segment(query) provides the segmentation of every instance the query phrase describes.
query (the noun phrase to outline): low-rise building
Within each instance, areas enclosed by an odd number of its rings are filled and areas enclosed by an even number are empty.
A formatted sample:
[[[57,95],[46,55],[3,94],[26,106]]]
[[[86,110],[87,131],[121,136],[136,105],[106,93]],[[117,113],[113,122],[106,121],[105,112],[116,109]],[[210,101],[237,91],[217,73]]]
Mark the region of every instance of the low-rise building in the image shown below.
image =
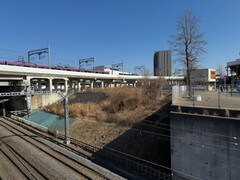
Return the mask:
[[[211,69],[205,68],[207,69],[198,69],[194,70],[191,74],[191,81],[194,85],[198,85],[203,87],[204,89],[209,90],[213,90],[215,88],[216,78],[216,71],[215,69]]]

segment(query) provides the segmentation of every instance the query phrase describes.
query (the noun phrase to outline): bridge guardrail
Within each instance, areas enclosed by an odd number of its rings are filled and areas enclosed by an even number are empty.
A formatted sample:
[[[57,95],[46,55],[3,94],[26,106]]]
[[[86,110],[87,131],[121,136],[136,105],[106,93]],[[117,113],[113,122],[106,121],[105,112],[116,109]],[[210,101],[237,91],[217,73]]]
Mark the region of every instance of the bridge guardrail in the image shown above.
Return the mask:
[[[191,96],[189,96],[188,88],[187,90],[181,97],[177,99],[178,100],[172,103],[175,105],[181,105],[185,106],[202,107],[216,108],[231,109],[240,109],[240,86],[236,85],[227,84],[225,85],[221,85],[217,87],[210,87],[210,89],[206,86],[196,85],[192,86]]]

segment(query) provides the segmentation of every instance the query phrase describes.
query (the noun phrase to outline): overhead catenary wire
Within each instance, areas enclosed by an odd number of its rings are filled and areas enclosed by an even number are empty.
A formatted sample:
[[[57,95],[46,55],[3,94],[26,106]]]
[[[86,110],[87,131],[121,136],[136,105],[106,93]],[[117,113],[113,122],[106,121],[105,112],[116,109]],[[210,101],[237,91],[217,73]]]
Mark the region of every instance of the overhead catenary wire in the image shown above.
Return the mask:
[[[132,159],[138,160],[142,162],[144,162],[148,164],[150,164],[163,169],[171,171],[177,174],[180,174],[192,179],[198,179],[196,180],[202,179],[185,173],[183,172],[181,172],[172,168],[170,168],[166,166],[152,162],[141,158],[127,153],[114,149],[110,147],[105,146],[104,149],[107,149],[111,151],[115,152],[119,154],[124,155],[129,158],[134,158]],[[70,138],[73,140],[78,142],[82,142],[81,141],[77,140],[78,139]]]
[[[144,162],[157,166],[166,170],[172,171],[172,175],[177,174],[181,174],[183,176],[193,179],[200,180],[201,178],[196,177],[192,175],[182,172],[179,171],[172,168],[170,168],[166,166],[154,163],[138,157],[132,155],[116,150],[109,147],[104,147],[107,149],[109,149],[115,152],[125,155],[129,157],[131,157],[135,159],[137,159],[143,162]],[[165,175],[169,175],[170,174],[165,174],[164,172]],[[79,141],[75,139],[74,139],[74,140]],[[160,173],[163,174],[161,171]],[[74,138],[70,138],[72,139]],[[81,142],[80,140],[79,142]]]
[[[0,51],[10,52],[11,53],[16,53],[14,54],[19,53],[27,55],[27,52],[19,51],[6,49],[1,49],[0,47]]]
[[[19,59],[5,57],[1,56],[0,57],[1,58],[2,58],[10,60],[17,60]]]
[[[192,139],[181,138],[169,135],[159,133],[148,131],[141,129],[135,128],[131,128],[131,130],[137,131],[141,133],[143,132],[148,134],[161,136],[163,137],[172,138],[184,141],[184,140],[193,141]],[[216,146],[223,148],[230,149],[228,150],[240,151],[239,149],[235,149],[220,145],[214,145],[205,143],[201,143],[193,142],[201,145],[201,147],[210,146],[210,147],[213,146],[215,147]],[[171,140],[166,140],[169,141]],[[215,148],[210,148],[213,149]]]
[[[236,145],[234,146],[239,145],[238,143],[234,142],[230,142],[227,140],[221,140],[217,139],[214,137],[205,136],[204,133],[205,132],[201,132],[192,130],[192,132],[199,133],[197,136],[199,136],[210,139],[214,139],[212,140],[218,142],[223,142],[229,144]],[[136,125],[141,125],[155,128],[165,130],[163,131],[167,131],[171,132],[174,131],[176,132],[177,130],[172,128],[170,129],[157,126],[147,124],[140,122]],[[210,134],[216,136],[218,135]]]
[[[195,132],[197,132],[196,130]],[[206,133],[206,132],[205,131],[205,133]]]
[[[133,129],[136,130],[138,132],[150,133],[156,135],[160,135],[168,138],[172,136],[164,135],[159,133],[155,133],[147,131],[144,131],[140,129]],[[215,145],[210,145],[210,147],[207,147],[205,146],[209,144],[202,143],[201,146],[203,148],[206,150],[211,150],[212,153],[212,150],[216,150],[216,148],[212,148],[214,147],[211,147]],[[103,148],[110,149],[119,153],[124,154],[130,157],[132,157],[132,156],[132,155],[124,153],[124,152],[114,149],[107,147],[105,147]],[[140,158],[135,156],[133,156],[135,158],[140,159],[146,161],[146,160]],[[225,158],[226,158],[226,157],[222,155],[217,155]],[[182,140],[184,139],[185,141],[185,138],[181,138]],[[151,162],[147,161],[150,163],[153,163]],[[170,141],[170,139],[167,140]],[[232,149],[235,150],[237,149]],[[198,144],[200,144],[199,142]],[[224,148],[226,148],[225,146]]]
[[[153,135],[156,135],[166,138],[166,141],[170,141],[169,138],[171,138],[171,137],[176,139],[176,138],[184,141],[189,140],[187,141],[192,141],[194,140],[190,139],[175,137],[173,136],[160,133],[152,132],[153,131],[148,131],[132,127],[132,128],[128,130],[131,130],[137,131],[141,133],[143,132],[146,133]],[[215,147],[216,146],[212,144],[202,143],[196,143],[201,146],[200,147],[204,148],[208,150],[216,150]],[[235,148],[230,148],[227,146],[220,145],[216,145],[217,147],[229,149],[230,150],[239,151],[239,149]],[[235,147],[240,145],[237,143],[233,143],[231,144],[235,146]],[[112,131],[114,128],[111,130]],[[226,142],[227,144],[227,141]]]
[[[217,136],[225,137],[226,138],[230,138],[236,140],[240,140],[240,137],[234,136],[228,136],[220,134],[208,132],[199,131],[189,128],[182,128],[178,126],[174,126],[169,124],[159,122],[147,120],[143,120],[143,121],[150,122],[155,124],[159,124],[164,126],[168,126],[170,127],[171,125],[171,128],[186,130],[192,131],[195,132],[209,134]]]
[[[125,153],[121,151],[119,151],[115,149],[108,147],[104,147],[107,149],[109,149],[113,151],[117,152],[121,154],[123,154],[129,157],[131,157],[135,159],[142,160],[140,161],[146,162],[159,167],[167,170],[172,171],[176,173],[184,175],[188,177],[190,177],[194,179],[199,179],[197,180],[202,179],[185,173],[179,171],[172,168],[169,168],[169,167],[154,163],[155,162],[151,162],[141,158]]]

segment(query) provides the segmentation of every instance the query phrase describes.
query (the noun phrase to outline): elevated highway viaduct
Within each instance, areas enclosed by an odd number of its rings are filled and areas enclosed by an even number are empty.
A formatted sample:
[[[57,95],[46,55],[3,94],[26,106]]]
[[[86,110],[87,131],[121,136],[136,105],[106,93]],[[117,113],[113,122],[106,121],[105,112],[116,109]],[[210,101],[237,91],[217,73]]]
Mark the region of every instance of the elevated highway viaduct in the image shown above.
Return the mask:
[[[131,75],[105,74],[88,72],[83,72],[62,70],[42,68],[32,67],[27,67],[10,65],[6,65],[0,64],[0,92],[15,92],[26,91],[27,89],[31,89],[37,91],[45,91],[60,90],[64,93],[67,93],[68,89],[73,89],[77,91],[84,90],[87,88],[104,88],[109,87],[109,88],[125,86],[131,86],[136,87],[137,81],[147,78],[143,76]],[[37,109],[56,102],[62,98],[57,94],[48,94],[46,95],[36,95],[31,99],[32,109]],[[18,110],[22,109],[24,105],[23,98],[19,98],[11,98],[13,102],[9,103],[15,107],[11,107],[12,110]],[[163,77],[167,81],[172,83],[176,83],[180,81],[183,81],[184,77]],[[153,80],[159,78],[155,76],[149,76],[148,79]]]
[[[100,88],[109,87],[114,87],[124,85],[130,85],[135,87],[137,82],[138,81],[146,78],[145,76],[129,75],[104,74],[72,71],[60,70],[42,68],[28,67],[15,66],[7,65],[0,65],[0,86],[12,86],[12,91],[16,91],[23,90],[23,88],[30,87],[36,90],[61,90],[67,92],[68,88],[79,90],[83,90],[87,87],[92,88],[96,87]],[[173,83],[176,83],[180,81],[183,81],[184,77],[163,77],[164,79]],[[154,76],[149,76],[148,78],[152,80],[159,78]]]

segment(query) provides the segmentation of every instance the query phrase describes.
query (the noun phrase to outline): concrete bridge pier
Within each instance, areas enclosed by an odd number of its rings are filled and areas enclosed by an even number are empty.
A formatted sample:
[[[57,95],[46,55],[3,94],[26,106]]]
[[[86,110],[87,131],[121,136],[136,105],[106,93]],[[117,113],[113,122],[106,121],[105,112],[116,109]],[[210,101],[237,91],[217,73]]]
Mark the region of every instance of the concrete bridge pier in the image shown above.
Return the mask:
[[[58,84],[57,80],[55,80],[53,81],[54,89],[55,90],[59,89],[58,88]]]
[[[103,79],[101,82],[101,89],[104,89],[105,84]]]
[[[53,89],[52,79],[51,76],[48,80],[47,85],[47,90],[52,91]]]
[[[38,91],[42,91],[42,79],[39,78],[38,81]]]
[[[19,88],[18,83],[19,82],[16,81],[12,82],[14,89],[15,92],[19,91]]]
[[[39,84],[35,83],[32,79],[31,82],[31,87],[35,90],[36,90],[38,89],[37,85]]]
[[[81,83],[79,79],[77,82],[77,91],[80,91],[81,89]]]
[[[113,80],[111,81],[110,82],[110,88],[114,88],[115,84],[115,81]]]
[[[85,90],[86,88],[86,81],[87,80],[83,79],[82,86],[82,90]]]
[[[71,78],[69,81],[69,87],[71,90],[73,86],[73,82]]]
[[[121,80],[119,84],[120,84],[120,87],[123,87],[124,85],[124,80],[125,79]]]
[[[134,81],[133,83],[133,87],[136,88],[137,86],[137,81]]]
[[[94,80],[90,80],[90,88],[93,89],[94,87]]]
[[[64,79],[64,92],[66,92],[67,94],[68,90],[68,79]]]

